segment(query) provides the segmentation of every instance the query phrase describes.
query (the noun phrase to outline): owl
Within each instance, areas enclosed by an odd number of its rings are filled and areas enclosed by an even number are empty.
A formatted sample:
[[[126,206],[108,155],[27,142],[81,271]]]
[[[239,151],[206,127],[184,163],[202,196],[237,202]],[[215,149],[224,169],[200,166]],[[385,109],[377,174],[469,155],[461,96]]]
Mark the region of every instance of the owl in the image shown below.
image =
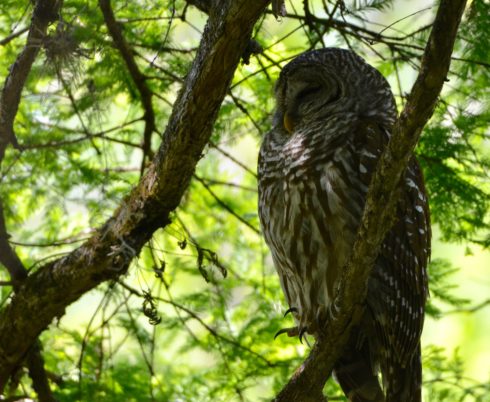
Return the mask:
[[[334,48],[305,52],[284,67],[275,88],[276,107],[271,131],[265,135],[260,151],[258,164],[259,190],[259,214],[263,233],[270,250],[286,300],[297,324],[295,334],[318,335],[334,309],[333,300],[341,273],[349,259],[361,220],[367,192],[376,164],[388,141],[397,115],[395,101],[389,85],[381,74],[352,51]],[[368,282],[368,291],[363,315],[334,367],[334,376],[350,401],[416,402],[421,400],[421,366],[420,343],[428,285],[426,269],[430,253],[430,224],[428,204],[422,173],[416,160],[413,156],[403,178],[401,198],[397,205],[395,222],[385,238]]]

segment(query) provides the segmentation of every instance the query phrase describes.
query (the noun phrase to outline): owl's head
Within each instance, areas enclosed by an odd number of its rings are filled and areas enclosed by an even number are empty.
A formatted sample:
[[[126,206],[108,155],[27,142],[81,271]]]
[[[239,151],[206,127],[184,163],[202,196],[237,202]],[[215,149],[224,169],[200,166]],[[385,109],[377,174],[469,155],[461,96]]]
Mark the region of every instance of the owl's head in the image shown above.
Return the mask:
[[[385,125],[392,125],[396,118],[396,105],[389,85],[385,78],[374,68],[352,51],[335,48],[327,48],[306,52],[297,57],[284,67],[275,88],[277,107],[274,119],[274,126],[293,133],[296,128],[310,124],[337,114],[346,113],[348,117],[367,118],[374,119]]]

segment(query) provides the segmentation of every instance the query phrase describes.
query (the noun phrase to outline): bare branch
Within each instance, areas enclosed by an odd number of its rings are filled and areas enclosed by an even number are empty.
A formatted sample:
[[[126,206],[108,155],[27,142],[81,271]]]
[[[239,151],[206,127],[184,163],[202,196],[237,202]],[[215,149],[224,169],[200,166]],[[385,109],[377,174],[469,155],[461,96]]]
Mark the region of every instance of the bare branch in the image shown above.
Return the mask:
[[[0,41],[0,46],[4,46],[6,45],[14,39],[20,36],[29,30],[29,28],[27,27],[22,29],[21,29],[18,31],[14,32]]]
[[[258,191],[256,187],[246,186],[238,184],[231,182],[221,180],[217,180],[212,178],[204,177],[200,178],[210,186],[216,185],[221,186],[225,186],[240,189],[245,191],[257,193]]]
[[[106,140],[137,148],[141,148],[140,144],[135,143],[117,138],[109,137],[107,134],[121,129],[143,120],[143,118],[137,118],[132,120],[96,133],[90,133],[86,130],[82,131],[85,135],[77,138],[59,141],[51,141],[44,143],[22,143],[21,146],[23,150],[27,150],[47,148],[57,148],[89,140],[93,140],[95,138],[102,138]],[[50,124],[42,123],[43,126],[54,127],[61,131],[65,131],[73,133],[77,133],[81,131],[70,129],[66,127],[62,127]]]

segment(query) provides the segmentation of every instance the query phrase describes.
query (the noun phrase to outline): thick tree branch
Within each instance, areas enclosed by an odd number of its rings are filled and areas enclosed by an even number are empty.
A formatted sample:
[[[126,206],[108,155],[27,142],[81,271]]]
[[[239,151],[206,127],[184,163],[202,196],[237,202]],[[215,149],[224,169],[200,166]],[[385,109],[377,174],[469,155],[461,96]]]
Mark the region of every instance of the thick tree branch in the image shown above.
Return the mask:
[[[85,293],[104,281],[117,278],[127,270],[130,263],[156,230],[170,223],[170,214],[178,205],[189,183],[211,133],[220,106],[231,81],[233,74],[248,43],[253,26],[267,5],[268,1],[225,0],[209,11],[209,17],[198,52],[175,104],[164,135],[164,139],[153,162],[137,186],[125,199],[104,226],[98,229],[92,237],[81,246],[65,257],[53,261],[40,268],[25,280],[10,302],[0,313],[0,393],[13,369],[23,357],[39,333],[47,327],[54,317],[62,316],[66,307]]]
[[[2,160],[7,146],[10,142],[14,147],[19,147],[14,133],[13,126],[21,98],[21,94],[33,63],[41,47],[49,25],[58,18],[60,0],[39,0],[35,3],[35,7],[25,47],[11,67],[3,87],[0,99],[0,161]]]
[[[99,5],[102,11],[107,27],[116,47],[119,51],[138,90],[140,94],[142,105],[145,112],[144,114],[145,126],[142,145],[143,155],[141,167],[141,172],[143,172],[146,160],[146,158],[151,158],[151,141],[152,133],[156,131],[154,110],[152,104],[152,92],[146,84],[147,77],[141,73],[137,65],[133,56],[133,51],[124,37],[121,29],[115,18],[111,5],[110,0],[99,0]]]
[[[335,304],[338,308],[338,315],[327,323],[324,333],[315,344],[309,356],[277,397],[275,401],[317,401],[322,399],[322,389],[347,341],[352,327],[357,323],[363,312],[363,304],[367,291],[367,281],[385,235],[391,227],[397,201],[399,184],[423,128],[431,116],[448,72],[454,43],[458,27],[466,4],[466,0],[442,0],[439,7],[430,37],[426,46],[418,77],[408,98],[407,103],[395,125],[391,140],[381,158],[368,191],[366,205],[361,224],[350,261],[343,272]]]

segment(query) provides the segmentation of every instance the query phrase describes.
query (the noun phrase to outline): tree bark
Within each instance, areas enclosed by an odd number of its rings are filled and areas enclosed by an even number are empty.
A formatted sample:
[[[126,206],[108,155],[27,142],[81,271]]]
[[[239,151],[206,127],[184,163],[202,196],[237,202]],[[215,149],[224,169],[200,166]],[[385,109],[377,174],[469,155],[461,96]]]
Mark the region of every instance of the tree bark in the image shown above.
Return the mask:
[[[25,355],[39,334],[49,325],[53,318],[62,316],[67,306],[103,281],[115,279],[127,271],[129,264],[156,230],[170,223],[170,213],[178,206],[194,172],[195,168],[210,137],[215,120],[238,63],[249,41],[253,26],[268,4],[269,0],[259,0],[251,2],[244,0],[227,0],[218,2],[213,1],[198,52],[174,106],[162,143],[152,163],[138,184],[122,202],[111,218],[87,241],[68,255],[44,265],[26,279],[15,293],[11,301],[0,313],[0,391],[1,393],[12,371]]]
[[[322,397],[322,390],[332,371],[333,367],[348,339],[351,330],[361,317],[365,298],[367,293],[367,281],[385,236],[391,227],[396,205],[398,200],[398,189],[404,172],[422,131],[433,112],[448,72],[457,31],[466,4],[466,0],[442,0],[439,6],[430,37],[426,46],[418,77],[413,87],[403,110],[395,125],[391,139],[379,162],[368,191],[363,217],[350,260],[342,274],[340,286],[335,302],[339,312],[335,319],[328,321],[323,336],[318,339],[304,363],[296,371],[288,383],[276,397],[275,402],[297,401],[306,402],[317,400]]]

